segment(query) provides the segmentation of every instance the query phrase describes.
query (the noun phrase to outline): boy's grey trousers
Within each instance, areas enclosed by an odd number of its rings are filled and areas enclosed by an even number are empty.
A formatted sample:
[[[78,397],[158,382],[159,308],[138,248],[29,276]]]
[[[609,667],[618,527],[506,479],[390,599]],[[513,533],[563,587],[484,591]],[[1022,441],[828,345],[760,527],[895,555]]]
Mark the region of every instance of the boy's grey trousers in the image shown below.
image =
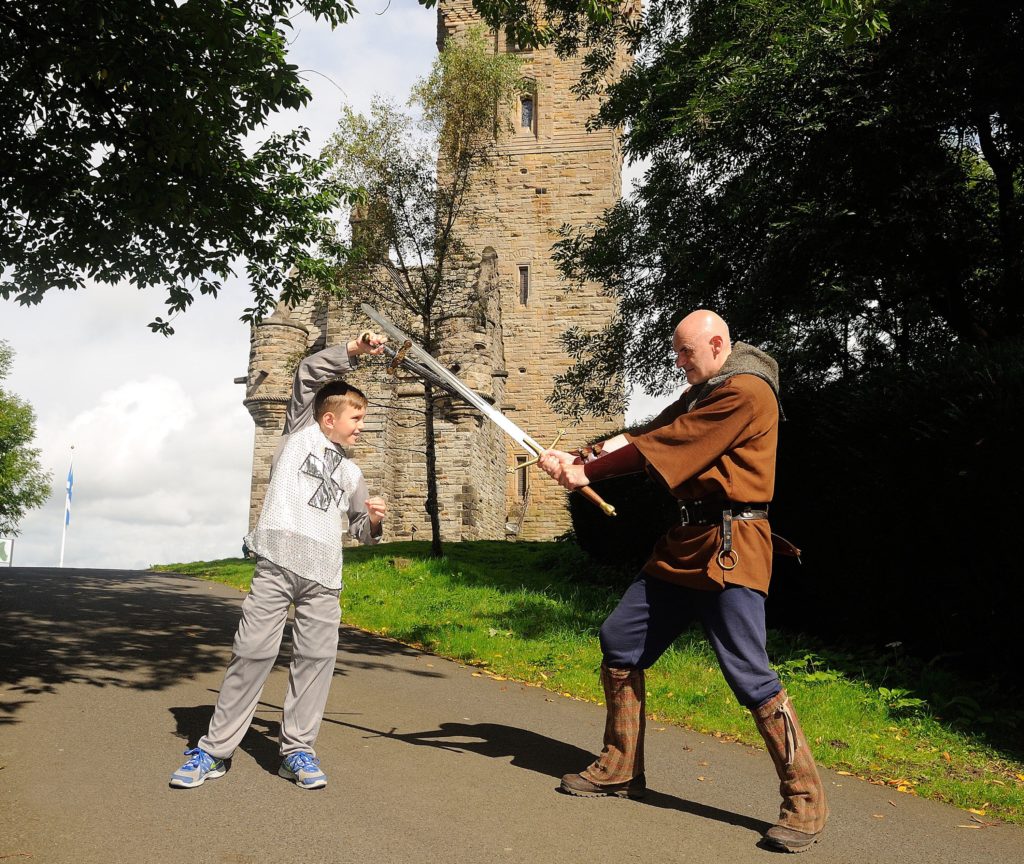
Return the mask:
[[[208,732],[197,745],[216,758],[229,758],[243,738],[253,718],[265,682],[277,658],[290,605],[294,604],[293,649],[281,723],[280,752],[283,757],[302,750],[315,756],[314,745],[325,709],[336,660],[340,619],[339,590],[326,588],[262,558],[258,558],[250,592],[243,603],[241,620],[233,643],[233,656],[228,666]]]

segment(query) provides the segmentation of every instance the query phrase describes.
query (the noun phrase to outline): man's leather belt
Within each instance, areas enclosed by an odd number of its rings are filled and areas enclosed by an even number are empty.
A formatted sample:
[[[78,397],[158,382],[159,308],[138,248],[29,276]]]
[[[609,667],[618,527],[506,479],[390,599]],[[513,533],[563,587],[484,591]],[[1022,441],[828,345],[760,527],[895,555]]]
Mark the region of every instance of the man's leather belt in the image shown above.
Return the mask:
[[[709,500],[678,501],[681,525],[706,525],[721,523],[728,510],[732,520],[768,519],[768,503],[760,503],[738,502],[720,499],[707,499]]]
[[[732,521],[738,520],[768,519],[768,503],[739,502],[721,499],[688,501],[679,500],[680,518],[682,525],[705,525],[722,523],[722,545],[716,557],[717,562],[724,571],[732,571],[739,562],[739,554],[732,546]]]

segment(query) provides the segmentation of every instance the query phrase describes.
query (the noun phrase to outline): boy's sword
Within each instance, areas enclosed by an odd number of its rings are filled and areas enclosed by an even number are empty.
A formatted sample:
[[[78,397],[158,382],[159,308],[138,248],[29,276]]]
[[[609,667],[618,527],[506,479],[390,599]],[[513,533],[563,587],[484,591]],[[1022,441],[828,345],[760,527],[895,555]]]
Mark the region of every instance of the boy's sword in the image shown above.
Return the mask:
[[[361,303],[361,310],[383,330],[398,345],[397,349],[384,348],[392,359],[392,365],[400,365],[424,380],[436,385],[472,406],[494,423],[531,456],[539,457],[546,449],[511,420],[439,363],[428,353],[414,342],[384,314],[367,303]],[[617,511],[588,486],[577,490],[608,515],[615,516]]]

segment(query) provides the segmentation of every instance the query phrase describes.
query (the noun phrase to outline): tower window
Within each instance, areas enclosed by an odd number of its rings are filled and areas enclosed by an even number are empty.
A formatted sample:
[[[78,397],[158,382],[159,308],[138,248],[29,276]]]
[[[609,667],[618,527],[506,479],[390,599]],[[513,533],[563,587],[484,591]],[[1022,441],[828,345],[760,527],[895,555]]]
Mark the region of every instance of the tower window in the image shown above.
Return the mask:
[[[528,469],[520,467],[517,472],[517,494],[520,501],[525,501],[528,493]],[[520,456],[516,456],[517,467],[523,465],[527,460],[527,456],[524,455]]]
[[[535,110],[534,100],[532,96],[522,96],[520,100],[521,109],[520,124],[521,129],[530,131],[532,132],[534,128]]]
[[[518,267],[519,277],[519,296],[521,305],[527,305],[529,300],[530,288],[530,270],[529,265],[521,265]]]

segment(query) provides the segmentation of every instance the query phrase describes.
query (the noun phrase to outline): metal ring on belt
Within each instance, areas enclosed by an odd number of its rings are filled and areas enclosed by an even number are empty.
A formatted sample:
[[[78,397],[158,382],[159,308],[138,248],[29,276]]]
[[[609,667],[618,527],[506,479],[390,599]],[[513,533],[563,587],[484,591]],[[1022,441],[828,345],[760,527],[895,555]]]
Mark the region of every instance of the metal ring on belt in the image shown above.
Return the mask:
[[[732,547],[732,520],[768,519],[767,504],[755,504],[727,501],[702,501],[686,502],[679,500],[681,524],[686,525],[712,524],[722,518],[722,546],[715,559],[723,571],[731,571],[739,564],[739,552]],[[705,518],[714,514],[714,519]]]

